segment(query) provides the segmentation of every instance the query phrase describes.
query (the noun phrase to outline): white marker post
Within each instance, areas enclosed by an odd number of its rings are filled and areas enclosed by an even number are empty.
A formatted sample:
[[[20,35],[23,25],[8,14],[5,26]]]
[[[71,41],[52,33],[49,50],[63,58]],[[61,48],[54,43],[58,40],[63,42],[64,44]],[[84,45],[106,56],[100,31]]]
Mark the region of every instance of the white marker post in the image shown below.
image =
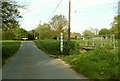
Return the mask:
[[[63,52],[63,33],[61,33],[61,36],[60,39],[61,37],[60,42],[60,51]]]

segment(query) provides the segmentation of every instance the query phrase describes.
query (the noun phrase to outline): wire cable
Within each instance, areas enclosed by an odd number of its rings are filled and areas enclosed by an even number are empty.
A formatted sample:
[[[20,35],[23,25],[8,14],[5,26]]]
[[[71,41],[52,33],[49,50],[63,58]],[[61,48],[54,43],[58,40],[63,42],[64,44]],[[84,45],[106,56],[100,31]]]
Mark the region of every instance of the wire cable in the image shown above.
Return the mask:
[[[49,17],[49,18],[52,17],[52,16],[56,11],[62,2],[64,0],[60,0],[60,1],[53,12],[52,13]]]

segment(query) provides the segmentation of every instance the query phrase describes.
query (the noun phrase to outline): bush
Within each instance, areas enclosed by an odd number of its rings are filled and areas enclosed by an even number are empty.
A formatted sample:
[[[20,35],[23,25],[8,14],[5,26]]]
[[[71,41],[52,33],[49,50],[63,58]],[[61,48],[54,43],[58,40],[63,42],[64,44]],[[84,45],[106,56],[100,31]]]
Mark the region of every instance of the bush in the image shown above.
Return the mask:
[[[38,47],[39,48],[44,51],[48,53],[48,54],[59,55],[68,55],[74,53],[72,52],[77,53],[79,52],[78,48],[79,50],[79,46],[76,42],[72,41],[68,42],[69,41],[64,41],[64,44],[63,53],[60,52],[60,41],[58,40],[36,40],[35,43]]]
[[[64,46],[63,50],[64,48],[63,54],[65,55],[69,55],[74,53],[78,54],[79,53],[80,47],[78,43],[74,41],[64,41]]]

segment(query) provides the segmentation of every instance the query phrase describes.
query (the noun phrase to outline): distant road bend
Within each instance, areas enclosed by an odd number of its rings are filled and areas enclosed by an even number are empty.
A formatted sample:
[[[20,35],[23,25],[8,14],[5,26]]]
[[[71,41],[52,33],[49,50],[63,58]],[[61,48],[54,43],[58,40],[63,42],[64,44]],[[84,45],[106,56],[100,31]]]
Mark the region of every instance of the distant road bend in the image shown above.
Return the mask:
[[[23,41],[21,44],[21,46],[17,53],[11,58],[11,62],[10,60],[7,64],[4,65],[3,69],[2,78],[5,79],[88,79],[80,74],[78,74],[67,66],[60,60],[56,59],[54,59],[50,57],[46,54],[37,48],[33,42],[31,41]]]

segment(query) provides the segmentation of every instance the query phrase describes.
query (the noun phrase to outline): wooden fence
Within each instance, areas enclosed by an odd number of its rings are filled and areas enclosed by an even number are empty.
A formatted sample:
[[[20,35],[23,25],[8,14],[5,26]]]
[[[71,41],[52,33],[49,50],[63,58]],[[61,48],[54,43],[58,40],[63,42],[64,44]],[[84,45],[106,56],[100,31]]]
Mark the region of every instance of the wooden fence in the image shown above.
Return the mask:
[[[105,47],[114,48],[118,48],[118,39],[115,39],[114,33],[113,35],[104,35],[90,36],[82,36],[80,40],[79,41],[81,47]]]

